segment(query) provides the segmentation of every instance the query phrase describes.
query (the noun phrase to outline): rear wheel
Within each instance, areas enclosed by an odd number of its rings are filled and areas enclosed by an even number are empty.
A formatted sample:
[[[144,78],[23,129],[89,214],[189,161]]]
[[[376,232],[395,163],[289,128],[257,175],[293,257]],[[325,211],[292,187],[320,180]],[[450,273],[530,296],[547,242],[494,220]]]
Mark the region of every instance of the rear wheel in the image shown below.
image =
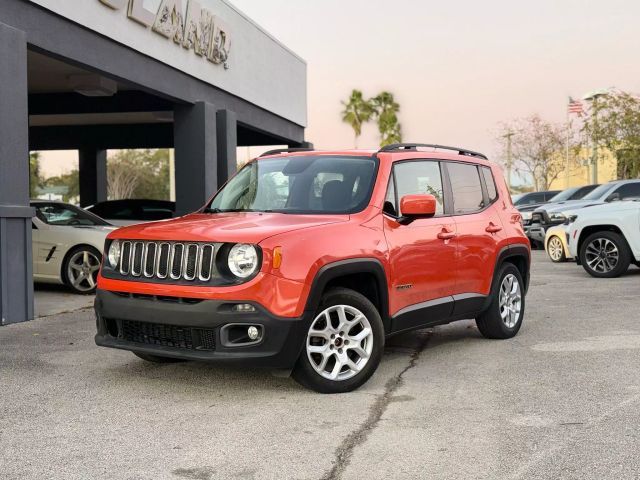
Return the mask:
[[[600,231],[592,234],[585,239],[580,249],[580,260],[581,264],[587,273],[594,277],[601,278],[610,278],[617,277],[626,272],[631,262],[631,253],[628,245],[624,237],[616,232],[608,231]]]
[[[380,314],[372,303],[365,297],[357,292],[343,288],[337,288],[328,291],[323,295],[320,306],[305,338],[305,345],[292,375],[297,382],[306,387],[321,393],[341,393],[355,390],[367,381],[378,367],[384,349],[384,330]]]
[[[551,260],[555,263],[561,263],[566,261],[566,257],[565,253],[564,246],[561,239],[557,236],[554,235],[550,237],[547,243],[547,253]]]
[[[131,352],[136,356],[145,361],[153,363],[177,363],[185,361],[185,360],[178,359],[170,357],[167,357],[149,354],[138,352]]]
[[[492,290],[492,299],[488,309],[475,319],[479,330],[484,337],[494,339],[505,339],[514,337],[518,332],[522,324],[525,308],[524,283],[519,270],[512,263],[504,263],[498,272],[497,281]]]

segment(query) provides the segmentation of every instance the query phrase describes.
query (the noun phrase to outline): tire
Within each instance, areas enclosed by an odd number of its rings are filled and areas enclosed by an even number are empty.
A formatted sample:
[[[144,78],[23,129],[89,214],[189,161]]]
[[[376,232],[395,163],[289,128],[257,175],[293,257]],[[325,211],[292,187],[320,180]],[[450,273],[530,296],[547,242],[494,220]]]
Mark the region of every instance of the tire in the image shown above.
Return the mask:
[[[589,235],[581,245],[579,254],[581,264],[587,273],[596,278],[612,278],[617,277],[627,271],[631,262],[631,251],[624,237],[616,232],[608,231],[600,231]]]
[[[491,292],[492,299],[488,308],[476,318],[476,323],[479,330],[484,337],[492,339],[505,339],[514,337],[521,328],[525,310],[525,304],[524,283],[520,272],[512,263],[504,263],[500,268]]]
[[[136,356],[143,360],[148,362],[161,364],[166,363],[177,363],[184,362],[185,360],[169,357],[160,356],[156,355],[143,353],[139,352],[131,352]]]
[[[293,378],[303,386],[320,393],[341,393],[353,391],[362,385],[373,375],[379,364],[384,350],[385,334],[381,317],[374,305],[365,297],[359,293],[345,288],[336,288],[328,291],[322,296],[320,305],[305,337],[301,354],[292,373]],[[344,327],[345,322],[350,322],[350,326]]]
[[[95,293],[98,273],[102,259],[101,253],[93,247],[86,245],[80,245],[70,250],[65,257],[62,267],[62,277],[64,284],[77,294],[91,294]]]
[[[563,244],[561,239],[557,235],[552,235],[549,239],[546,246],[546,250],[548,255],[552,262],[557,263],[562,263],[567,260]]]

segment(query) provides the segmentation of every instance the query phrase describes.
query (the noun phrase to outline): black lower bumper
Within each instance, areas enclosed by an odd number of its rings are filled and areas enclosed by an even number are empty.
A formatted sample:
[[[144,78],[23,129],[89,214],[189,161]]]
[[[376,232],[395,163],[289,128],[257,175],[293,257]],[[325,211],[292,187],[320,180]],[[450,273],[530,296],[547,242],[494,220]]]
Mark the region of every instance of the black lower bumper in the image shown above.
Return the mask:
[[[306,315],[300,318],[286,318],[273,316],[262,306],[253,302],[237,301],[179,299],[172,297],[162,297],[147,295],[134,295],[98,290],[96,294],[95,306],[97,329],[95,339],[96,345],[176,358],[201,361],[226,362],[248,366],[289,369],[294,366],[304,345],[304,341],[311,319]],[[235,345],[228,332],[244,330],[250,326],[256,326],[261,334],[258,340],[240,339]],[[251,304],[256,310],[249,312],[239,312],[232,310],[235,304]]]

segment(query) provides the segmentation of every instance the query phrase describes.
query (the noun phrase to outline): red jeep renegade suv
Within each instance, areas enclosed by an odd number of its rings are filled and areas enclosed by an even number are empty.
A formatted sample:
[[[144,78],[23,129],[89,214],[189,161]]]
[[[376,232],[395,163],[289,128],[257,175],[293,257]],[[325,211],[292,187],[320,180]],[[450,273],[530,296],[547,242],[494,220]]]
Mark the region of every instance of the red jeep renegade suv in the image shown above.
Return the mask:
[[[146,361],[161,362],[184,360],[218,361],[292,370],[293,377],[305,386],[321,392],[346,392],[361,386],[374,373],[380,361],[386,337],[404,331],[473,318],[485,338],[512,338],[521,327],[529,278],[530,250],[517,210],[513,206],[500,170],[481,154],[457,148],[417,144],[397,144],[374,151],[327,152],[294,150],[272,151],[247,164],[199,211],[181,218],[120,228],[109,235],[97,289],[97,345],[129,350]]]

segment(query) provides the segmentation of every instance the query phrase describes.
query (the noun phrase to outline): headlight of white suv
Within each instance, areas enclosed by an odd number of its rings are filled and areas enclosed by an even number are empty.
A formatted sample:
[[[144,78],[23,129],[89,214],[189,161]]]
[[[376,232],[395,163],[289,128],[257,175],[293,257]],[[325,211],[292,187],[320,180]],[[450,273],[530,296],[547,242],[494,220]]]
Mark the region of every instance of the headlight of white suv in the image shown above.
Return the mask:
[[[120,241],[116,240],[111,243],[109,247],[107,256],[109,265],[112,269],[116,268],[119,262],[121,254],[121,245]]]
[[[550,220],[553,222],[562,222],[566,221],[567,216],[563,213],[554,213],[550,214]]]
[[[232,274],[239,278],[246,278],[252,275],[259,268],[259,259],[257,250],[253,245],[247,244],[235,244],[230,250],[228,256],[228,267]]]

